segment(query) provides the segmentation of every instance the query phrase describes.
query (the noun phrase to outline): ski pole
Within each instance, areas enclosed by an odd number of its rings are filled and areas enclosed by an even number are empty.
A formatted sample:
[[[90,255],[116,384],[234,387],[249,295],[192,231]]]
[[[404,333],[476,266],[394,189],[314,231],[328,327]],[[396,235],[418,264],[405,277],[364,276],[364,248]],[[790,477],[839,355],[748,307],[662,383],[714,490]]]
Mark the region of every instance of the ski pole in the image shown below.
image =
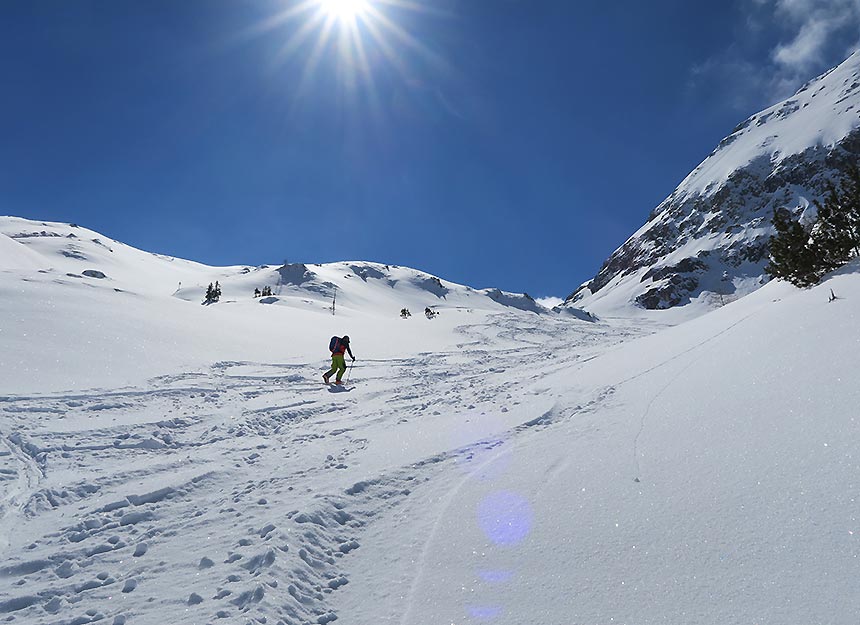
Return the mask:
[[[346,382],[347,383],[349,382],[350,374],[351,374],[351,370],[354,364],[354,360],[353,360],[348,370]]]

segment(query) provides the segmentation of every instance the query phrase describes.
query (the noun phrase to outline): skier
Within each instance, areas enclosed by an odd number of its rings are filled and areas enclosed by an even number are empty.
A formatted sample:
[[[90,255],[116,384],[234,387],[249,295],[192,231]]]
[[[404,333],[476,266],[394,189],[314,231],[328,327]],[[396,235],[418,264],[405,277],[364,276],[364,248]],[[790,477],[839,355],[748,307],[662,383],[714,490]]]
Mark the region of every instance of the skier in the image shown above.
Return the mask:
[[[356,360],[350,349],[350,338],[346,335],[342,337],[332,337],[330,344],[330,350],[332,354],[332,366],[330,370],[323,375],[324,382],[328,385],[330,377],[337,372],[335,384],[342,385],[342,377],[346,369],[344,352],[348,352],[353,362]]]

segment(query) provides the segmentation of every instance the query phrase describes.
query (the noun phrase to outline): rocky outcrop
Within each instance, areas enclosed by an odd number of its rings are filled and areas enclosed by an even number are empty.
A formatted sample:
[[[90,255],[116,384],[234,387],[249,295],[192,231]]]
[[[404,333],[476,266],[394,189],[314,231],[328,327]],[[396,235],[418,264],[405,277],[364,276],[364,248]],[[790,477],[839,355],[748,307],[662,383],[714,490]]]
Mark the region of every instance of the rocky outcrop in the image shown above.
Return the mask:
[[[707,293],[743,295],[768,280],[763,271],[768,259],[768,240],[774,232],[770,221],[775,208],[787,208],[799,217],[824,195],[826,182],[838,179],[850,163],[858,163],[860,156],[860,52],[835,69],[808,83],[792,98],[753,116],[738,126],[680,186],[651,213],[646,224],[607,259],[596,276],[569,296],[566,303],[586,307],[600,291],[628,285],[629,301],[647,309],[660,309],[683,305]]]

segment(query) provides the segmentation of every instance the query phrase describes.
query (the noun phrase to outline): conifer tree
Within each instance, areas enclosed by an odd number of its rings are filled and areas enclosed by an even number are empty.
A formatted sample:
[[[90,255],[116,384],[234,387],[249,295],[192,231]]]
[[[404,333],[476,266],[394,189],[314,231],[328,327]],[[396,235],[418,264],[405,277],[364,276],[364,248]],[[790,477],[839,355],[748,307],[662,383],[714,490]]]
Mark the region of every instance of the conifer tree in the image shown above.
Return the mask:
[[[838,189],[833,183],[828,183],[826,196],[823,203],[815,201],[818,212],[818,221],[813,234],[821,253],[823,262],[832,270],[846,263],[854,256],[860,255],[860,170],[855,166],[851,166],[843,178]]]
[[[216,302],[220,299],[221,291],[220,284],[216,281],[214,285],[211,283],[208,285],[205,297],[204,303],[208,304]]]
[[[770,240],[770,262],[764,270],[773,277],[785,279],[797,286],[805,287],[817,284],[825,274],[847,263],[855,256],[860,256],[860,169],[855,165],[851,165],[838,186],[828,183],[824,202],[814,201],[818,214],[816,223],[809,230],[793,219],[789,211],[782,209],[775,210],[773,220],[776,233]]]
[[[811,242],[810,233],[797,221],[793,219],[790,212],[785,209],[774,210],[773,223],[777,233],[770,239],[770,263],[765,267],[765,271],[773,277],[784,279],[798,286],[803,287],[815,284],[819,281],[821,273],[819,269],[815,250]]]
[[[860,167],[853,165],[849,169],[847,178],[843,180],[843,189],[846,194],[846,206],[850,230],[852,234],[855,256],[860,256]]]

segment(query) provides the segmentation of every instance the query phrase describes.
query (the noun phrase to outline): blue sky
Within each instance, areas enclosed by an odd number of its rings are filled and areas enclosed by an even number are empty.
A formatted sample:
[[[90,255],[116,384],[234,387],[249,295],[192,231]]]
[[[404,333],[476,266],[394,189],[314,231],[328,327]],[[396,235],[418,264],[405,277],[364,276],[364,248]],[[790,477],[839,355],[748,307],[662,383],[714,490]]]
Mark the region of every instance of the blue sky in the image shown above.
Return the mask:
[[[860,38],[860,9],[856,0],[770,0],[573,2],[566,0],[366,0],[372,10],[357,19],[354,38],[339,43],[350,22],[331,18],[330,37],[322,44],[323,27],[313,20],[322,8],[311,0],[5,0],[0,7],[0,120],[0,214],[78,223],[140,248],[218,265],[365,259],[415,267],[470,286],[564,296],[595,274],[603,260],[645,221],[649,212],[741,121],[846,57]]]

